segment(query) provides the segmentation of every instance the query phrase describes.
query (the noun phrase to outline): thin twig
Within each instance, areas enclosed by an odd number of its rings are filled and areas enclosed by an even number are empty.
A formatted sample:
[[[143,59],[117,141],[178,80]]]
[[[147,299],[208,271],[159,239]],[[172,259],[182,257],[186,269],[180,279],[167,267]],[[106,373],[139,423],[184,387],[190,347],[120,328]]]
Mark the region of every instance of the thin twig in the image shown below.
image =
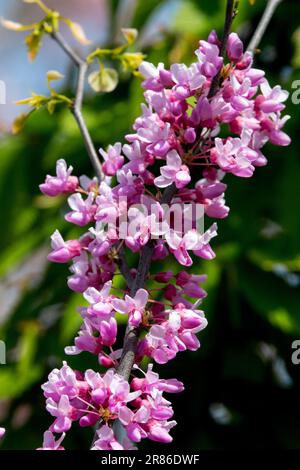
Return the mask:
[[[129,289],[132,287],[134,280],[131,274],[130,269],[126,260],[124,251],[124,247],[123,247],[119,250],[118,257],[118,264],[121,272],[124,278]]]
[[[225,20],[223,31],[220,48],[220,56],[224,58],[228,37],[229,36],[233,20],[235,16],[235,0],[228,0],[227,2]],[[221,71],[220,69],[219,71],[215,76],[212,81],[208,95],[208,99],[214,96],[219,85],[219,82]]]
[[[74,104],[71,110],[77,123],[82,136],[88,154],[96,175],[100,182],[103,178],[103,174],[101,164],[96,150],[89,132],[82,114],[82,104],[84,92],[85,79],[88,67],[86,62],[74,51],[59,32],[54,32],[50,35],[59,45],[70,58],[77,67],[78,69],[78,74],[75,99]]]
[[[248,46],[247,51],[252,52],[254,52],[257,48],[266,30],[275,11],[278,6],[283,0],[268,0],[268,3],[259,23],[250,41]]]

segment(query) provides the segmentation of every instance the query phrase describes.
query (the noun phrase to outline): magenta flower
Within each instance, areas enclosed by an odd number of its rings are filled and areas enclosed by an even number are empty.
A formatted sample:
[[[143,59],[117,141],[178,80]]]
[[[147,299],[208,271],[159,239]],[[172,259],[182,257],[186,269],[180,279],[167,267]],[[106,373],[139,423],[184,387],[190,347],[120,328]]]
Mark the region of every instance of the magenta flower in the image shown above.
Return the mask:
[[[173,81],[176,85],[174,88],[175,93],[180,99],[187,98],[193,94],[196,90],[202,87],[205,82],[205,78],[203,75],[199,74],[199,70],[197,64],[193,64],[189,67],[183,64],[173,64],[170,69]]]
[[[143,394],[149,394],[155,389],[156,389],[162,392],[173,393],[179,393],[184,390],[184,386],[182,382],[181,382],[176,379],[160,379],[159,374],[153,371],[153,364],[148,364],[147,373],[139,369],[143,374],[145,378],[134,378],[131,383],[131,387],[135,390],[141,390]],[[137,365],[134,369],[138,369]]]
[[[79,183],[77,177],[71,175],[73,168],[70,166],[68,169],[65,160],[61,159],[57,161],[56,168],[56,176],[47,175],[45,183],[41,184],[39,187],[41,191],[46,195],[52,197],[65,193],[69,193],[74,192],[77,188]]]
[[[112,304],[115,310],[120,313],[129,315],[128,321],[130,325],[137,327],[141,323],[145,309],[145,307],[148,301],[148,292],[144,289],[139,289],[133,298],[128,295],[125,295],[125,300],[119,299],[116,298],[112,300]]]
[[[174,183],[178,189],[185,187],[191,180],[189,170],[187,166],[182,164],[182,160],[176,151],[172,149],[167,155],[167,165],[160,168],[161,176],[155,178],[154,182],[156,186],[160,188],[164,188]]]
[[[108,280],[104,285],[100,291],[92,287],[87,289],[84,293],[84,297],[91,305],[86,309],[86,313],[83,314],[88,317],[90,321],[95,321],[95,325],[99,321],[110,319],[112,315],[113,305],[113,298],[110,293],[112,282]]]
[[[219,56],[219,48],[217,45],[201,40],[199,43],[199,49],[195,52],[198,58],[199,62],[198,66],[200,71],[205,77],[210,78],[214,77],[219,71],[223,64],[223,58]]]
[[[122,168],[124,162],[124,158],[121,154],[121,143],[117,143],[114,145],[109,145],[107,152],[106,152],[102,149],[100,149],[100,153],[104,159],[105,162],[102,166],[104,173],[108,176],[114,176],[120,168]]]
[[[98,439],[96,440],[92,449],[93,450],[136,450],[136,447],[131,443],[129,439],[125,437],[122,442],[122,444],[118,442],[116,438],[112,429],[107,425],[103,425],[97,431],[97,435]]]
[[[43,441],[43,447],[41,448],[36,449],[39,450],[48,450],[46,451],[53,450],[57,450],[61,451],[62,450],[66,450],[61,445],[61,444],[65,437],[65,433],[62,433],[62,435],[56,441],[54,436],[52,432],[47,430],[44,434]]]
[[[68,203],[73,212],[66,213],[65,218],[67,221],[80,226],[84,226],[91,222],[94,218],[97,207],[94,203],[94,193],[89,193],[87,200],[83,200],[82,195],[78,193],[71,195],[68,199]]]
[[[165,236],[169,247],[171,251],[174,255],[178,262],[182,265],[187,266],[191,266],[193,263],[191,258],[188,253],[188,250],[194,249],[197,245],[199,238],[199,234],[194,230],[189,231],[181,238],[174,230],[170,230],[170,232],[167,232]]]
[[[0,439],[4,439],[3,438],[6,432],[6,429],[4,427],[0,427]]]
[[[194,351],[198,349],[200,344],[196,334],[207,326],[207,322],[202,311],[187,309],[182,305],[178,305],[175,310],[165,312],[168,318],[159,324],[153,325],[150,330],[145,339],[145,350],[146,354],[153,358],[158,364],[163,364],[174,358],[179,351],[184,351],[187,349]]]
[[[227,43],[227,54],[230,60],[237,62],[238,61],[242,58],[243,52],[243,44],[237,34],[233,32],[229,35]]]
[[[46,408],[49,413],[56,418],[50,429],[56,433],[60,433],[68,431],[71,427],[73,421],[78,419],[78,413],[76,409],[71,406],[68,395],[62,395],[57,403],[51,398],[46,399]]]
[[[141,84],[144,88],[155,91],[160,91],[166,86],[172,86],[172,79],[171,75],[169,71],[165,70],[164,65],[160,62],[156,68],[153,64],[146,61],[143,61],[139,67],[139,71],[146,80]]]
[[[58,230],[56,230],[51,237],[51,246],[53,250],[47,257],[48,260],[58,263],[65,263],[69,261],[73,258],[79,256],[81,252],[81,245],[79,241],[75,240],[70,240],[65,242],[63,238]]]
[[[266,79],[260,86],[262,93],[263,94],[256,98],[255,103],[256,107],[265,113],[269,114],[270,113],[279,112],[283,110],[285,106],[282,103],[288,99],[289,94],[287,91],[280,89],[282,88],[278,85],[272,89]]]

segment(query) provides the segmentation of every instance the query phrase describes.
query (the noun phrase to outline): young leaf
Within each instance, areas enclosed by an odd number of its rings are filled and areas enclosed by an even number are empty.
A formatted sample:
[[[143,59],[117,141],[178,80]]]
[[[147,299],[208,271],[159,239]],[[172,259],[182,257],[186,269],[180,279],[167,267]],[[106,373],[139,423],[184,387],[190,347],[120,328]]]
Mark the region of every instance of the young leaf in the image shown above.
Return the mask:
[[[128,70],[134,71],[138,69],[141,63],[145,57],[146,56],[139,52],[133,53],[128,53],[130,52],[122,54],[121,59],[122,64],[125,69]]]
[[[33,33],[26,37],[25,42],[27,46],[28,50],[28,57],[30,61],[34,61],[38,53],[41,46],[41,41],[42,35],[41,31],[37,30],[36,29]]]
[[[20,23],[9,20],[7,20],[3,18],[1,18],[1,25],[7,29],[15,31],[22,31],[30,29],[32,29],[36,26],[34,25],[23,25]]]
[[[82,45],[87,45],[91,44],[91,41],[87,38],[83,29],[81,25],[78,23],[68,20],[66,21],[65,21],[68,25],[73,35],[79,43],[84,44]]]

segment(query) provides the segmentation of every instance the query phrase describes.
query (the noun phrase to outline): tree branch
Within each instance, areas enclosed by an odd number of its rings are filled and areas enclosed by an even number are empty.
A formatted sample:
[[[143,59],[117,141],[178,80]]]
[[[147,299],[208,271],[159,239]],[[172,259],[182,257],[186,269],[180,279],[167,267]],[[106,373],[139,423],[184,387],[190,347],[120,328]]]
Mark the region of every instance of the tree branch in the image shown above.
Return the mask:
[[[125,256],[124,247],[121,247],[118,254],[118,264],[121,272],[124,278],[129,289],[131,289],[132,285],[133,285],[134,279],[131,274],[130,269],[127,263]]]
[[[77,67],[78,69],[78,74],[75,99],[74,104],[71,110],[77,123],[82,136],[88,154],[96,175],[100,182],[103,178],[103,174],[101,165],[98,154],[96,150],[82,114],[82,104],[84,92],[85,79],[88,67],[86,62],[72,49],[59,32],[54,32],[50,35],[59,45],[70,58]]]
[[[268,3],[260,21],[250,41],[247,50],[248,51],[253,53],[258,46],[266,30],[275,11],[278,6],[283,0],[268,0]]]

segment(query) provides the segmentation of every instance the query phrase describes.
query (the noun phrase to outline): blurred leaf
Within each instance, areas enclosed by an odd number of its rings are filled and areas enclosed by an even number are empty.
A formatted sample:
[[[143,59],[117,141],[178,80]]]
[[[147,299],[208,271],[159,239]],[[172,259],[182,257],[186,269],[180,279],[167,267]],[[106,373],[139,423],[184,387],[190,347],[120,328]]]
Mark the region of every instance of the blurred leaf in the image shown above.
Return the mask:
[[[300,27],[298,27],[294,32],[292,36],[292,39],[294,47],[294,53],[292,59],[292,63],[293,67],[298,68],[300,68]]]
[[[282,280],[271,274],[263,272],[248,265],[241,265],[239,271],[239,284],[242,291],[254,310],[275,326],[286,332],[287,329],[295,334],[300,334],[300,298],[297,289],[289,286]]]
[[[90,45],[91,43],[91,41],[87,38],[85,33],[84,30],[80,24],[72,21],[68,19],[64,19],[65,22],[69,27],[73,35],[78,42],[83,45]]]
[[[14,366],[7,365],[0,368],[0,399],[19,397],[32,383],[39,379],[42,373],[42,363],[35,361],[35,357],[37,349],[37,342],[40,331],[38,324],[33,322],[29,322],[23,325],[23,331],[18,348],[18,363]]]
[[[13,122],[12,127],[12,133],[15,135],[21,132],[27,120],[30,115],[30,113],[22,113],[18,116],[17,116]]]

